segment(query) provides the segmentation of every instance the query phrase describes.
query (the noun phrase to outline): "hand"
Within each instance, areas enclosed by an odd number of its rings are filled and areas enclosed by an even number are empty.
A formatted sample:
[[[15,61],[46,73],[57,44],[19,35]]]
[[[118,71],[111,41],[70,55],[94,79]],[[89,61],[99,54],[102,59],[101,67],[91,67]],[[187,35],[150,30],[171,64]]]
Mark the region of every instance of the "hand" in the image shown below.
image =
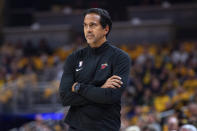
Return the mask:
[[[107,79],[107,80],[101,88],[120,88],[123,83],[121,80],[121,77],[114,75],[113,76]]]
[[[72,92],[74,92],[74,89],[75,85],[79,82],[75,82],[72,86]]]

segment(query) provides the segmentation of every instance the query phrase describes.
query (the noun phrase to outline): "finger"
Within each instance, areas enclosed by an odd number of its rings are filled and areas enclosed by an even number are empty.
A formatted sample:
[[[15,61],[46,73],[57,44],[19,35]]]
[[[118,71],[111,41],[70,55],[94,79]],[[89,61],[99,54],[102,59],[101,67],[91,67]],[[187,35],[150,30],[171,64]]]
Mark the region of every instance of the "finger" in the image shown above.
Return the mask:
[[[106,84],[106,88],[116,88],[116,86],[111,83],[113,82],[110,82]]]
[[[107,88],[107,86],[103,86],[100,88]]]
[[[120,77],[116,75],[112,75],[114,76],[110,77],[110,79],[116,79],[121,80],[121,77]]]
[[[115,79],[111,79],[113,80],[109,80],[105,83],[107,84],[111,84],[114,85],[118,87],[119,87],[124,83],[122,81]]]
[[[117,88],[117,87],[113,85],[110,85],[106,88]]]
[[[103,88],[117,88],[111,84],[107,83],[109,84],[105,84],[107,85],[100,87]]]
[[[118,83],[114,82],[112,82],[112,85],[119,88],[122,86]]]
[[[119,84],[122,85],[123,83],[121,80],[114,79],[111,81]]]
[[[74,92],[74,89],[75,85],[79,82],[75,82],[72,86],[72,92]]]

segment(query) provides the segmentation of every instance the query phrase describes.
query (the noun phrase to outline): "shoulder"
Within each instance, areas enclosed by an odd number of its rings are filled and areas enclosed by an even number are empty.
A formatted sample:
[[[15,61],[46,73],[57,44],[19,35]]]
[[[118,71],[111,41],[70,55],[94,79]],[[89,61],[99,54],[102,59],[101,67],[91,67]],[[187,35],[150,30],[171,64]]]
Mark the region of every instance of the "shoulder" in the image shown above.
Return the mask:
[[[114,57],[116,57],[118,59],[124,59],[122,58],[130,60],[130,58],[128,54],[129,53],[127,53],[121,49],[113,45],[111,45],[111,49],[113,52]]]
[[[84,47],[86,48],[78,49],[76,50],[71,53],[67,58],[68,59],[76,59],[74,60],[79,59],[86,55],[87,51],[87,47]]]
[[[68,56],[65,61],[64,67],[65,69],[65,66],[75,67],[73,66],[76,65],[76,63],[86,54],[84,53],[88,51],[85,51],[88,49],[84,48],[81,48],[83,49],[79,49],[75,51],[74,51],[69,55]]]

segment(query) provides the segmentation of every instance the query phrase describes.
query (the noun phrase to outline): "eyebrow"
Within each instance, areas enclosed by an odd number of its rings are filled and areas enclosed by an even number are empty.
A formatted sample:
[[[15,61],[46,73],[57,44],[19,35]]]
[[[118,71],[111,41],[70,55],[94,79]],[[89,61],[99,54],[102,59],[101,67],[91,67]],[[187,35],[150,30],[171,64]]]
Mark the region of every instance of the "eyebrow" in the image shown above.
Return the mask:
[[[89,24],[97,24],[97,22],[90,22]],[[84,22],[83,24],[88,24],[86,23]]]

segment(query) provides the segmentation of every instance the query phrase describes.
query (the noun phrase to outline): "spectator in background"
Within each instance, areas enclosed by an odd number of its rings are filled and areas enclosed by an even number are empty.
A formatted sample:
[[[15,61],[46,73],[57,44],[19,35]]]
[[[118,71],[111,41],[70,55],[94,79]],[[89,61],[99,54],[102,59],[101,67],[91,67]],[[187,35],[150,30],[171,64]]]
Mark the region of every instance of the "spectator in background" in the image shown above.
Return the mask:
[[[31,40],[28,40],[27,43],[25,43],[23,50],[25,56],[31,56],[37,54],[38,49],[34,46]]]
[[[25,131],[53,131],[47,126],[49,125],[46,125],[41,115],[39,114],[38,113],[35,117],[35,121],[33,121],[29,123],[24,124],[19,130],[22,131],[20,130]]]
[[[159,123],[161,121],[157,118],[157,114],[154,113],[156,112],[153,112],[148,114],[147,122],[148,124],[146,125],[149,125],[148,128],[149,126],[148,130],[145,131],[161,131],[161,127]]]
[[[195,103],[190,103],[188,106],[188,111],[189,113],[188,120],[189,118],[188,122],[196,126],[197,126],[197,104]]]
[[[170,116],[167,120],[167,125],[168,131],[178,131],[179,127],[179,122],[177,118],[178,117],[172,116]]]
[[[188,54],[184,49],[184,45],[182,44],[180,45],[178,50],[173,51],[172,55],[172,59],[173,63],[185,63],[187,60],[189,56]]]
[[[144,131],[158,131],[160,130],[156,130],[154,127],[150,126],[146,126],[141,130]]]
[[[184,125],[180,128],[180,131],[197,131],[196,127],[192,125],[188,124]]]
[[[53,51],[52,50],[49,45],[49,44],[46,39],[42,38],[39,42],[38,46],[38,50],[39,54],[41,54],[45,53],[49,55],[51,55]]]
[[[127,127],[125,131],[140,131],[140,128],[137,126],[129,126],[128,129]]]

